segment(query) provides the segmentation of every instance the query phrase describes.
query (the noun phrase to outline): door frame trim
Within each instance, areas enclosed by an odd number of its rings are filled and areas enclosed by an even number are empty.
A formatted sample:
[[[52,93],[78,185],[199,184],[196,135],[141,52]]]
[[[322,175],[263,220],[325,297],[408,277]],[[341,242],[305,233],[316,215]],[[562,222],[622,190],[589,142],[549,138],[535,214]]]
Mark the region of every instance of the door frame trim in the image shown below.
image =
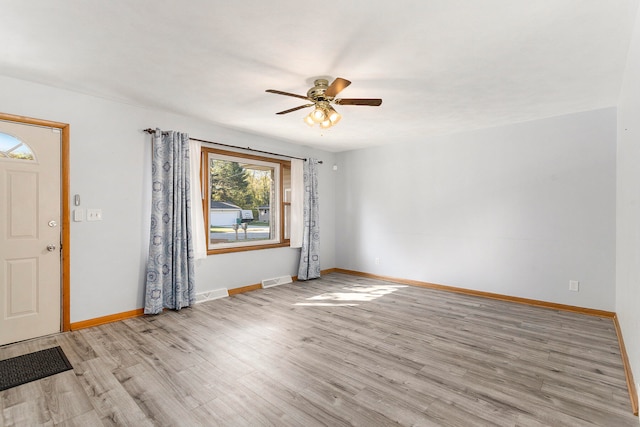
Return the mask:
[[[69,189],[70,185],[69,172],[69,158],[70,124],[22,116],[14,115],[0,112],[0,120],[61,129],[61,207],[62,213],[61,258],[61,330],[65,332],[70,330],[70,220]]]

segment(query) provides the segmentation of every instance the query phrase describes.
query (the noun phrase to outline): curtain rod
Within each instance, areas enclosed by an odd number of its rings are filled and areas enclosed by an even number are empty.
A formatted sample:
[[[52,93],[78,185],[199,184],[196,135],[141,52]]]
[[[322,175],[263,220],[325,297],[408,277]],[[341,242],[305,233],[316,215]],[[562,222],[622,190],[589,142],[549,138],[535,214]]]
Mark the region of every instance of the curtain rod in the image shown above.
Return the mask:
[[[272,155],[307,161],[307,159],[293,156],[276,153],[254,149],[249,147],[240,147],[201,139],[193,138],[188,138],[191,140],[207,143],[223,146],[231,148],[246,150],[259,153]],[[143,130],[149,134],[153,134],[156,130],[149,128]],[[323,164],[323,161],[319,160],[318,163]],[[163,134],[167,134],[167,132],[162,132]]]

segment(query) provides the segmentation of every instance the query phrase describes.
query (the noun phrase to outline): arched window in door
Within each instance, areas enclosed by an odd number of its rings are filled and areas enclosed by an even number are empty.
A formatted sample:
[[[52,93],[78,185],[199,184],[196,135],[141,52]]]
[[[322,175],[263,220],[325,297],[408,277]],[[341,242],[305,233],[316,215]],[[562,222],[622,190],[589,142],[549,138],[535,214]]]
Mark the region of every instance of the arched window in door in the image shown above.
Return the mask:
[[[35,160],[35,154],[27,144],[19,139],[9,134],[0,132],[0,159],[34,160]]]

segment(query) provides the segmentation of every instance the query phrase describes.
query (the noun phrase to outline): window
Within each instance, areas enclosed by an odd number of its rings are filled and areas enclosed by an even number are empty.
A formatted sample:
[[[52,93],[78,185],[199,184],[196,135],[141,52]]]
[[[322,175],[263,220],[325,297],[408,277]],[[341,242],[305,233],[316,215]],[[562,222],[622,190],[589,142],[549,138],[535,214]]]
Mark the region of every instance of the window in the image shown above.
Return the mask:
[[[36,160],[33,152],[28,145],[12,135],[0,132],[0,159],[6,158],[10,159],[27,160]]]
[[[251,155],[203,147],[202,152],[205,178],[203,192],[206,196],[203,208],[208,238],[208,253],[211,254],[285,246],[289,244],[289,222],[291,179],[290,161]]]

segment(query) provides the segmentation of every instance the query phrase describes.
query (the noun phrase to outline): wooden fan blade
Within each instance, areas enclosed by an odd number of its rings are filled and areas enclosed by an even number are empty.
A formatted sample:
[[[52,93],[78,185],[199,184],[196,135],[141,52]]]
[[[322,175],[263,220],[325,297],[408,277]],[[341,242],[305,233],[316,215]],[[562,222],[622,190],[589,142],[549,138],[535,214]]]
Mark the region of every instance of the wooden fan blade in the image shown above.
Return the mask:
[[[352,98],[347,99],[334,99],[333,102],[339,105],[358,105],[377,106],[381,105],[382,101],[381,99],[368,99]]]
[[[299,95],[291,93],[281,91],[277,90],[269,89],[265,92],[271,93],[288,96],[295,97],[312,101],[307,96]]]
[[[338,77],[331,84],[325,91],[325,96],[330,97],[334,97],[340,92],[351,84],[351,82],[345,79]]]
[[[305,108],[315,105],[316,104],[305,104],[307,105],[302,105],[297,107],[282,111],[275,113],[278,115],[286,114],[291,112],[299,110]]]

